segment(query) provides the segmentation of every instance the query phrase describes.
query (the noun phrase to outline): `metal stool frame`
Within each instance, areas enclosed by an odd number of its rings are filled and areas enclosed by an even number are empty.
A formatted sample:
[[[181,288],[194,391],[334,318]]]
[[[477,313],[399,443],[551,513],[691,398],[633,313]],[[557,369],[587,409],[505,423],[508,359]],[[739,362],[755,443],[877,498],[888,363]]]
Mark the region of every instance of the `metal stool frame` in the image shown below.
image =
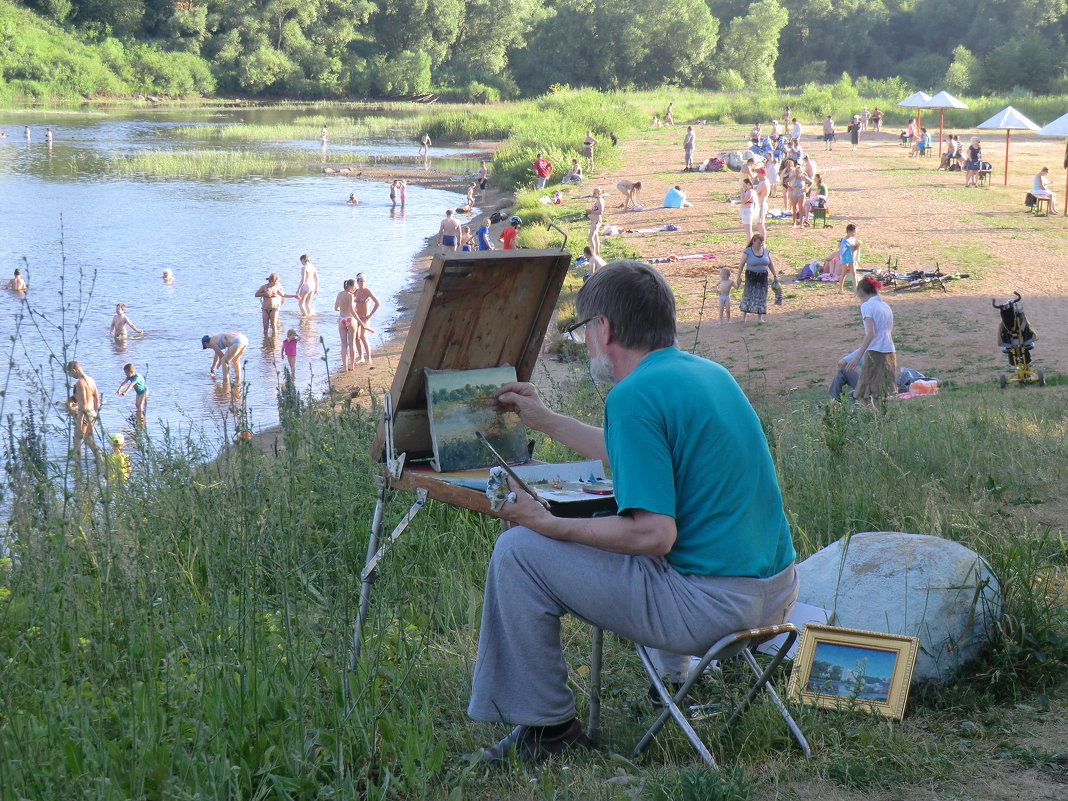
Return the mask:
[[[637,652],[664,706],[657,719],[634,748],[632,758],[638,757],[669,719],[674,719],[703,760],[714,770],[718,770],[718,765],[679,705],[714,660],[721,661],[741,656],[756,678],[742,701],[723,725],[724,730],[734,723],[761,691],[766,691],[807,759],[812,755],[811,747],[779,696],[769,682],[770,678],[786,656],[799,635],[797,630],[790,622],[755,629],[743,630],[726,635],[715,643],[706,651],[698,665],[692,668],[686,681],[673,695],[660,677],[647,648],[637,644]],[[595,740],[599,732],[600,700],[600,678],[602,661],[603,631],[595,627],[591,663],[588,735]],[[761,669],[752,652],[753,648],[779,635],[786,635],[784,640],[765,668]]]

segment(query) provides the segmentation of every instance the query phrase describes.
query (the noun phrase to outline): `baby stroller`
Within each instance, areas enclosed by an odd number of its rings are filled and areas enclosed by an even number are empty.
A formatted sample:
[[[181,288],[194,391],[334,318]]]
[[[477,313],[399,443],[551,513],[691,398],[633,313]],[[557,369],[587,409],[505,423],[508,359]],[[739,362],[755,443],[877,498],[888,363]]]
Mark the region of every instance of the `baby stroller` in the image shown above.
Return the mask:
[[[998,340],[1001,350],[1008,355],[1009,363],[1015,369],[1012,374],[999,376],[1000,388],[1005,388],[1009,383],[1028,384],[1037,382],[1041,386],[1045,386],[1045,378],[1043,372],[1031,370],[1030,352],[1034,346],[1037,336],[1029,324],[1023,311],[1018,304],[1023,298],[1018,292],[1014,292],[1014,299],[1009,299],[1000,304],[996,300],[992,300],[992,306],[1000,311],[1001,321],[998,328]]]

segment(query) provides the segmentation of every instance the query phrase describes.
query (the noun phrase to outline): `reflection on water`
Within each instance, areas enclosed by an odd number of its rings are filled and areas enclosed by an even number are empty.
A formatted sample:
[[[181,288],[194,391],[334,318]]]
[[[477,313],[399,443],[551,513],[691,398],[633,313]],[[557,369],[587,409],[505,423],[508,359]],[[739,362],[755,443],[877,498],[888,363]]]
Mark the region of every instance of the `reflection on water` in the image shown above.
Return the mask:
[[[0,282],[21,265],[30,286],[25,305],[11,292],[0,293],[0,334],[6,340],[15,333],[17,315],[25,316],[13,354],[16,363],[0,406],[3,415],[16,412],[19,400],[63,397],[65,379],[56,369],[63,359],[78,358],[108,399],[100,413],[104,431],[128,428],[133,404],[110,394],[123,378],[122,365],[131,361],[148,382],[150,427],[200,425],[212,430],[230,416],[243,391],[210,375],[211,352],[200,349],[200,336],[234,330],[250,336],[243,358],[247,421],[256,429],[277,423],[276,391],[282,372],[281,339],[289,327],[298,330],[297,385],[317,393],[324,388],[327,366],[336,370],[339,342],[332,301],[346,279],[361,271],[383,304],[374,327],[382,333],[396,321],[396,296],[411,280],[411,259],[436,231],[444,210],[461,204],[461,194],[409,185],[406,207],[392,207],[387,183],[322,175],[321,161],[395,160],[417,165],[416,144],[391,133],[376,139],[349,139],[337,125],[338,142],[322,146],[313,130],[307,143],[208,139],[177,137],[174,128],[192,123],[287,123],[308,110],[242,110],[214,111],[128,111],[76,114],[43,111],[0,115],[0,188],[4,228],[0,241]],[[201,180],[120,176],[110,170],[113,158],[145,151],[190,152],[206,148],[269,152],[288,163],[280,176]],[[279,339],[262,340],[259,301],[252,295],[272,271],[291,292],[299,282],[301,253],[317,265],[321,282],[312,317],[299,317],[295,300],[282,306]],[[116,302],[126,302],[128,316],[146,333],[116,340],[106,334]],[[476,163],[443,159],[449,172],[472,173]],[[56,133],[52,151],[44,145],[44,125]],[[174,271],[171,284],[161,278],[164,268]],[[32,127],[29,145],[23,136],[23,124]],[[344,202],[355,191],[360,205]]]

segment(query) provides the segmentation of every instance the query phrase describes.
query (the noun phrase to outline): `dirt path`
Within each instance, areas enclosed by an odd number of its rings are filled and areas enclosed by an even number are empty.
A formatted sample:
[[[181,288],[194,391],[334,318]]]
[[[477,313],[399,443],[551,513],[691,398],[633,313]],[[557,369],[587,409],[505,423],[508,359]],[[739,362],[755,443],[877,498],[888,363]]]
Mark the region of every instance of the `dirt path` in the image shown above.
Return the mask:
[[[687,189],[693,208],[612,213],[609,221],[630,228],[676,223],[682,230],[674,233],[622,234],[628,248],[644,258],[714,251],[718,259],[676,262],[658,265],[677,290],[680,309],[680,343],[726,364],[749,390],[774,394],[826,386],[836,359],[856,346],[862,335],[855,297],[820,282],[793,283],[802,263],[831,253],[847,222],[855,222],[864,247],[862,266],[883,262],[888,254],[909,270],[939,263],[943,272],[964,271],[973,277],[950,284],[946,294],[936,289],[885,293],[895,312],[895,335],[900,363],[941,379],[995,381],[1007,364],[995,345],[998,319],[989,302],[1020,290],[1030,320],[1041,337],[1034,360],[1047,374],[1068,372],[1068,329],[1063,312],[1068,286],[1068,222],[1063,216],[1034,218],[1023,210],[1023,194],[1041,165],[1059,166],[1064,143],[1032,136],[1014,138],[1008,188],[1001,187],[1004,149],[989,145],[985,158],[994,162],[997,177],[990,188],[964,189],[962,173],[936,172],[937,158],[910,159],[893,134],[869,135],[855,154],[839,142],[829,154],[809,136],[810,152],[830,189],[831,228],[792,229],[787,221],[768,222],[768,244],[783,279],[784,305],[770,306],[767,324],[741,323],[734,296],[735,318],[726,326],[718,323],[713,287],[720,266],[736,269],[744,243],[735,207],[726,200],[737,195],[737,173],[681,173],[683,127],[650,131],[637,140],[623,143],[627,166],[587,184],[612,188],[620,178],[643,181],[642,202],[655,206],[675,182]],[[698,127],[698,154],[705,157],[732,147],[741,140],[741,130]]]

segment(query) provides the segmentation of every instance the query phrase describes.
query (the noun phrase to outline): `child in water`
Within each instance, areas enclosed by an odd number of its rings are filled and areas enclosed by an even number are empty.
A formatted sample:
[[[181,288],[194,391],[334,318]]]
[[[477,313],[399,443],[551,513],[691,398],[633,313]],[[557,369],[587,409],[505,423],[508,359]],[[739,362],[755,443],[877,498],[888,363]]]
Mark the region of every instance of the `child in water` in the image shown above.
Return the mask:
[[[125,396],[132,387],[135,391],[135,415],[138,422],[144,425],[148,391],[144,377],[137,373],[134,363],[126,363],[124,367],[125,379],[116,390],[114,394]]]
[[[122,338],[126,335],[125,330],[127,327],[139,334],[144,334],[143,330],[136,327],[126,315],[126,306],[122,303],[117,303],[115,307],[115,314],[111,322],[109,330],[110,335],[115,338]]]
[[[731,275],[731,268],[720,268],[720,280],[717,284],[717,293],[719,301],[719,316],[720,322],[726,321],[729,322],[731,317],[730,294],[733,289],[737,286]]]
[[[289,366],[289,373],[290,379],[295,379],[295,364],[297,352],[297,344],[299,340],[298,334],[296,330],[291,328],[287,331],[287,335],[282,344],[282,353],[287,358]]]
[[[105,473],[108,484],[116,486],[123,484],[129,477],[132,471],[129,456],[123,452],[125,441],[124,435],[118,431],[109,435],[109,440],[112,450],[105,457]]]

